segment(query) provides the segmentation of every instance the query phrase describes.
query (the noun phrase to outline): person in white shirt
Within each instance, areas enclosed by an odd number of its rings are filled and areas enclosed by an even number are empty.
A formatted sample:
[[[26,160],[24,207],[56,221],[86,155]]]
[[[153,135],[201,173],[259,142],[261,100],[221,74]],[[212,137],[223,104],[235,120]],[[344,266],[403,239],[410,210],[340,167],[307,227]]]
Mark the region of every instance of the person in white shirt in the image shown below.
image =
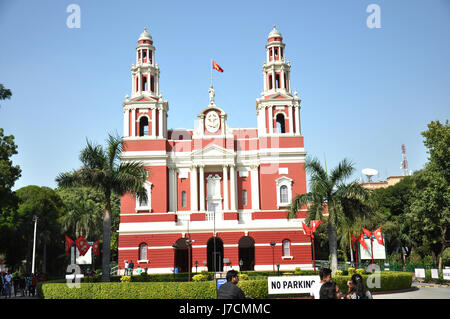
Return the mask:
[[[319,273],[320,278],[320,282],[317,282],[313,284],[311,293],[309,294],[315,298],[313,299],[320,299],[320,289],[323,284],[332,280],[332,274],[331,269],[327,268],[322,268]]]
[[[124,260],[124,276],[128,275],[128,261],[126,260]]]

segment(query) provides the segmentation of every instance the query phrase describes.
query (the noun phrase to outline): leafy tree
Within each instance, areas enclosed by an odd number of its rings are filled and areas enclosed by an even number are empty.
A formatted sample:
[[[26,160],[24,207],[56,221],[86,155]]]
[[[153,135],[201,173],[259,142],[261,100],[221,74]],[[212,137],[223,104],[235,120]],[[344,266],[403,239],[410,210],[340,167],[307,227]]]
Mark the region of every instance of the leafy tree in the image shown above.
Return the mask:
[[[368,199],[368,191],[355,182],[347,184],[344,181],[351,176],[355,169],[353,164],[346,159],[342,160],[329,174],[322,166],[317,158],[311,159],[307,158],[305,165],[305,170],[310,174],[311,186],[311,191],[307,193],[298,195],[293,199],[288,218],[292,218],[296,216],[298,210],[308,205],[308,219],[323,220],[324,211],[328,209],[327,225],[329,249],[333,273],[337,270],[338,252],[338,247],[337,227],[341,225],[343,216],[351,220],[362,214],[367,213],[364,202]]]
[[[8,209],[2,216],[4,225],[7,225],[7,240],[2,242],[2,246],[6,251],[6,255],[8,264],[15,268],[21,265],[22,260],[27,260],[27,271],[31,270],[32,248],[34,237],[34,225],[33,216],[38,216],[37,229],[36,257],[37,265],[41,263],[44,270],[47,270],[47,262],[51,260],[51,270],[58,271],[58,266],[53,261],[57,259],[59,255],[63,254],[64,248],[64,244],[62,240],[58,240],[60,229],[59,220],[63,212],[64,207],[62,202],[58,195],[51,188],[32,185],[21,188],[16,191],[18,202],[18,209]]]
[[[12,94],[11,90],[8,89],[3,86],[4,85],[0,83],[0,100],[11,99],[9,98],[13,95]]]
[[[14,196],[12,190],[12,188],[17,180],[21,175],[21,168],[17,165],[13,165],[11,158],[13,155],[17,154],[17,146],[14,142],[14,135],[5,136],[3,128],[0,128],[0,208],[14,203]]]
[[[144,186],[144,183],[147,177],[147,172],[141,163],[135,162],[124,162],[120,163],[120,158],[122,151],[126,149],[126,144],[122,142],[121,137],[110,135],[107,141],[106,149],[99,145],[95,145],[88,141],[86,146],[80,153],[81,168],[73,171],[59,174],[56,180],[59,187],[91,187],[103,193],[104,197],[103,230],[102,281],[106,282],[110,280],[111,240],[112,208],[111,203],[112,193],[121,196],[128,192],[143,198],[147,197]]]

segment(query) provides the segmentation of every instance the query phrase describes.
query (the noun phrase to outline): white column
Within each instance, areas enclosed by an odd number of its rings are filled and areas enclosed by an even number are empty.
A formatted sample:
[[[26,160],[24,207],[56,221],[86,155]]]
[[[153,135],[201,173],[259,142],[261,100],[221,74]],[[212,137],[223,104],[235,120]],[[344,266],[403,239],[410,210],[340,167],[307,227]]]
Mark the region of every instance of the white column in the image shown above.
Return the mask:
[[[230,210],[235,211],[236,209],[236,176],[235,167],[234,165],[230,165]]]
[[[262,134],[263,136],[267,135],[266,120],[266,108],[265,106],[260,110],[262,113],[262,130],[263,128]]]
[[[200,196],[200,211],[205,211],[205,189],[204,170],[204,165],[200,165],[199,170],[199,176],[200,190],[199,188]]]
[[[198,207],[197,203],[198,199],[197,190],[197,167],[195,166],[194,165],[191,169],[190,183],[191,203],[191,211],[198,211]]]
[[[275,85],[276,83],[275,79],[276,75],[274,67],[272,70],[272,89],[274,90],[276,89]]]
[[[136,78],[135,74],[132,74],[132,91],[131,96],[135,95],[136,91]]]
[[[280,88],[282,88],[286,89],[285,84],[284,86],[285,80],[284,82],[285,76],[285,74],[284,69],[281,69],[280,74],[280,79],[281,83],[280,84]]]
[[[159,121],[158,119],[159,131],[158,135],[161,139],[163,136],[163,123],[162,125],[163,117],[163,109],[162,107],[158,109],[159,113]]]
[[[125,137],[129,136],[129,111],[130,110],[126,109],[124,111],[124,119],[123,136]]]
[[[300,108],[296,106],[293,110],[294,110],[295,117],[296,133],[300,135],[301,135],[301,129],[300,125],[299,114]]]
[[[289,124],[289,133],[294,134],[293,124],[294,108],[295,107],[289,107],[288,105],[287,110],[288,108]]]
[[[259,202],[259,177],[258,166],[252,166],[251,169],[251,179],[252,207],[253,210],[258,210],[260,209]]]
[[[138,90],[140,94],[142,91],[142,78],[140,72],[138,75]]]
[[[154,137],[156,137],[156,108],[152,108],[152,134],[150,134]]]
[[[132,127],[132,136],[136,136],[136,109],[132,109],[132,119],[131,123]]]
[[[227,211],[229,206],[228,205],[228,169],[227,165],[224,165],[223,168],[223,208],[224,211]]]
[[[170,212],[174,212],[175,211],[174,204],[174,193],[173,195],[174,187],[174,170],[173,168],[169,168],[169,210]]]
[[[269,134],[273,134],[273,106],[271,106],[268,108],[269,116]]]

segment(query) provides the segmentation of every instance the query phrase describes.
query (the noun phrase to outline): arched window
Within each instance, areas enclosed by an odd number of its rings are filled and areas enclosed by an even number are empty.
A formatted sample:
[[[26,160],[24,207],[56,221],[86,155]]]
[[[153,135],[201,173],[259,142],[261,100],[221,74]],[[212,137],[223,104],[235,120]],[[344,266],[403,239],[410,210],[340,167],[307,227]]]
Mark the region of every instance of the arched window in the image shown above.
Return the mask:
[[[279,113],[276,117],[277,128],[277,132],[280,133],[285,133],[285,119],[283,114]]]
[[[149,131],[149,127],[148,118],[145,116],[144,116],[140,118],[139,123],[139,136],[148,136]]]
[[[290,241],[288,240],[283,240],[282,245],[283,253],[283,257],[286,257],[291,256],[290,253]]]
[[[147,245],[145,243],[141,243],[139,246],[139,254],[138,259],[141,260],[147,260]]]
[[[187,206],[186,191],[182,191],[181,196],[181,205],[182,207],[186,207]]]
[[[285,204],[289,203],[288,196],[288,187],[286,185],[282,185],[280,188],[280,202],[281,204]]]

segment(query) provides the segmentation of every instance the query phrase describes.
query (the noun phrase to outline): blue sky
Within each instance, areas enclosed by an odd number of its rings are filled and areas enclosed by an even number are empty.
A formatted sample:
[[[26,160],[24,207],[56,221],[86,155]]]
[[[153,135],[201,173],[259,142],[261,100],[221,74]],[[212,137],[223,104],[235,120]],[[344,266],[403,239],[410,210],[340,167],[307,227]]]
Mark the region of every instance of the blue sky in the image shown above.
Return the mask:
[[[56,174],[80,167],[78,156],[87,138],[103,144],[109,132],[122,132],[122,101],[131,88],[130,66],[135,62],[135,47],[139,36],[146,24],[156,46],[156,60],[161,70],[160,86],[163,97],[169,101],[168,128],[193,128],[196,115],[207,106],[210,71],[210,61],[213,57],[223,69],[224,73],[215,72],[216,103],[228,113],[228,124],[232,127],[256,127],[255,99],[259,97],[263,87],[262,72],[267,36],[275,23],[286,44],[286,57],[291,63],[291,85],[297,89],[302,100],[301,121],[306,151],[322,160],[326,157],[328,169],[335,166],[345,157],[353,161],[357,169],[353,179],[359,179],[363,168],[370,167],[378,170],[380,180],[392,175],[401,175],[401,143],[406,145],[409,168],[414,171],[421,168],[428,159],[421,134],[431,120],[446,121],[450,112],[450,2],[445,0],[417,1],[260,1],[252,0],[230,1],[105,1],[96,0],[12,1],[0,0],[0,82],[13,91],[12,99],[0,103],[0,125],[7,135],[14,134],[19,154],[12,158],[22,169],[22,177],[16,182],[15,189],[31,184],[54,187]],[[381,28],[371,29],[366,26],[366,7],[375,3],[381,8]],[[66,8],[73,3],[81,7],[81,28],[68,29]]]

